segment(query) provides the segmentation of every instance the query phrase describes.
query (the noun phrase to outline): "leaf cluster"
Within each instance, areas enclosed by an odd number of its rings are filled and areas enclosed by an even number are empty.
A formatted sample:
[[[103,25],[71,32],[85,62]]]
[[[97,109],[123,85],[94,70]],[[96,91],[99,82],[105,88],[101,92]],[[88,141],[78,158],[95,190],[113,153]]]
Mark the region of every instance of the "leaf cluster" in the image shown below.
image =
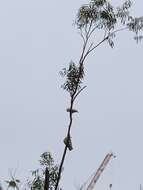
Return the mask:
[[[52,156],[50,152],[45,152],[41,155],[41,159],[39,160],[40,164],[42,167],[42,168],[32,171],[32,180],[29,181],[29,185],[32,190],[43,190],[44,188],[45,172],[45,168],[48,168],[49,174],[49,190],[53,190],[57,181],[58,170],[58,166],[54,164],[54,161]]]
[[[41,176],[41,174],[39,170],[39,169],[32,171],[32,176],[33,178],[31,182],[29,182],[29,187],[30,185],[31,190],[39,190],[44,189],[44,181],[43,172]]]
[[[143,17],[138,17],[140,18],[132,18],[130,23],[127,24],[128,27],[131,32],[132,30],[135,34],[134,38],[136,41],[137,42],[141,41],[143,38],[143,34],[142,36],[139,32],[143,30]]]
[[[114,46],[114,41],[113,41],[116,36],[116,33],[123,30],[128,30],[133,32],[134,34],[134,39],[138,42],[143,39],[143,36],[139,34],[141,33],[139,32],[143,30],[143,17],[135,18],[130,15],[130,9],[132,5],[132,3],[130,0],[126,0],[122,5],[118,7],[114,7],[110,2],[109,0],[89,0],[91,1],[87,4],[82,5],[78,11],[76,19],[76,22],[75,22],[83,40],[83,45],[82,54],[79,63],[79,65],[76,65],[72,60],[70,63],[68,68],[65,68],[60,72],[61,76],[65,77],[66,79],[65,83],[62,86],[63,89],[70,93],[71,97],[74,96],[81,87],[82,82],[84,77],[84,71],[83,67],[85,59],[92,51],[102,43],[106,40],[112,49]],[[102,38],[100,42],[96,43],[95,42],[95,32],[100,30],[99,34]]]
[[[87,29],[88,27],[92,25],[92,26],[97,28],[98,29],[104,29],[109,31],[114,28],[115,25],[117,21],[116,16],[114,12],[113,6],[107,1],[105,0],[90,0],[92,1],[88,4],[81,6],[81,7],[78,12],[76,22],[78,29],[83,29],[83,28]]]
[[[69,92],[71,96],[74,95],[75,92],[81,88],[82,81],[84,77],[84,72],[82,64],[77,66],[72,60],[69,65],[68,69],[64,68],[60,73],[62,77],[66,77],[66,81],[65,82],[62,86],[63,89]]]
[[[132,17],[130,14],[130,9],[132,5],[132,3],[130,0],[126,0],[122,5],[118,7],[114,7],[108,0],[91,0],[88,4],[82,5],[77,14],[76,23],[77,26],[79,30],[85,31],[86,34],[90,34],[97,29],[104,31],[104,34],[108,36],[111,40],[108,40],[110,46],[113,47],[113,41],[112,43],[113,34],[112,36],[109,34],[114,33],[114,37],[115,37],[116,29],[119,31],[116,27],[122,27],[123,26],[130,31],[132,31],[135,35],[134,39],[137,41],[142,39],[142,35],[139,35],[139,33],[143,28],[143,17],[137,18]],[[86,32],[88,31],[92,32],[90,33]]]

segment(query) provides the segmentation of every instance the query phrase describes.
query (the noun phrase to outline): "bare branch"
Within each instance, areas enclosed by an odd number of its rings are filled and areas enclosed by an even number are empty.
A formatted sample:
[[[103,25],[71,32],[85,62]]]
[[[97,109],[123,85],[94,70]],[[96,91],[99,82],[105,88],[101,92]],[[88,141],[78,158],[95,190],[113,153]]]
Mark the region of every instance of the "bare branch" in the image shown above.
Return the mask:
[[[87,56],[94,50],[99,46],[110,37],[108,36],[106,37],[102,40],[96,45],[92,48],[87,51],[82,60],[84,62]]]
[[[62,170],[66,155],[68,147],[68,143],[66,144],[65,145],[65,146],[61,161],[59,168],[59,170],[57,180],[55,187],[55,190],[57,190],[59,185],[59,183],[61,176]],[[74,101],[72,97],[71,96],[70,109],[71,111],[69,113],[69,118],[70,118],[67,134],[67,141],[69,141],[70,137],[70,132],[72,124],[73,119],[72,116],[73,112],[72,114],[73,105]]]
[[[89,35],[89,39],[90,38],[93,32],[97,29],[99,25],[97,25],[90,31]]]
[[[121,28],[116,30],[111,33],[112,34],[122,31],[128,29],[128,27],[123,27],[125,28]]]
[[[102,39],[104,40],[102,40],[96,45],[92,48],[89,48],[89,49],[84,56],[82,61],[84,62],[87,56],[99,46],[105,41],[109,38],[109,36],[118,32],[128,29],[128,27],[123,27],[125,28],[121,28],[116,30],[109,34],[105,37]]]
[[[80,30],[80,33],[79,33],[81,37],[82,38],[84,43],[85,43],[85,40],[82,30]]]
[[[74,97],[73,100],[77,99],[75,98],[88,86],[84,86],[84,87],[80,89]]]

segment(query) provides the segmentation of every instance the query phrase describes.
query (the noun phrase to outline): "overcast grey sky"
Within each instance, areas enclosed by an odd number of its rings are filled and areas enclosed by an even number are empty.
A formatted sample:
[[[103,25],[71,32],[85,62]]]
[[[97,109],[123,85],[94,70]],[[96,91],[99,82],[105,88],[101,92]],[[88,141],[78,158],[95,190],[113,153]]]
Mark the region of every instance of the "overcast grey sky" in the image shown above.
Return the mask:
[[[17,173],[18,176],[28,176],[30,170],[37,167],[40,154],[45,151],[51,151],[57,162],[60,160],[63,150],[63,139],[65,135],[68,119],[67,114],[65,110],[68,104],[68,95],[59,88],[63,81],[59,75],[59,71],[68,64],[71,59],[78,60],[81,47],[81,40],[73,23],[77,10],[86,0],[63,1],[33,0],[0,0],[0,153],[1,157],[0,162],[0,179],[7,179],[9,168],[18,168]],[[103,190],[107,189],[109,184],[113,182],[114,190],[128,189],[133,190],[138,189],[140,183],[143,183],[143,168],[142,164],[143,156],[143,91],[142,87],[143,77],[143,66],[142,62],[143,50],[143,44],[137,45],[132,38],[132,34],[126,32],[119,35],[118,34],[114,50],[106,44],[100,47],[88,60],[85,83],[88,86],[77,102],[77,106],[79,113],[75,118],[72,135],[74,150],[68,154],[63,175],[62,182],[63,189],[75,189],[81,184],[96,170],[106,153],[112,150],[118,157],[111,162],[104,174],[97,184],[97,189]],[[143,4],[142,0],[136,0],[133,7],[135,15],[143,15],[142,10]],[[113,3],[121,3],[121,0],[117,0]]]

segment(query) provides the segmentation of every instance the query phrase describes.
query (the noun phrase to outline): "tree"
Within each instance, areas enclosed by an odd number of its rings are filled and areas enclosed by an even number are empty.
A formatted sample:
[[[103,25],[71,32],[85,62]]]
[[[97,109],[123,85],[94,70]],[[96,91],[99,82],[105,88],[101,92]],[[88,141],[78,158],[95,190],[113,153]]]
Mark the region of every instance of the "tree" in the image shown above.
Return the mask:
[[[11,188],[19,190],[20,189],[21,189],[23,185],[25,190],[53,190],[55,187],[57,181],[58,169],[58,165],[55,164],[51,153],[49,152],[44,152],[40,157],[41,159],[39,160],[40,166],[41,167],[31,172],[31,176],[30,179],[27,180],[26,184],[22,184],[20,180],[16,178],[15,177],[16,169],[13,175],[11,171],[10,173],[10,179],[4,182],[8,183],[7,184],[7,189]],[[0,190],[2,190],[1,184],[0,186]]]
[[[85,64],[87,59],[90,54],[95,52],[96,48],[97,48],[104,43],[107,42],[112,49],[114,46],[114,39],[118,33],[127,30],[134,34],[134,40],[138,43],[143,37],[140,33],[143,31],[143,17],[139,17],[137,18],[130,15],[130,9],[133,3],[129,0],[126,0],[122,5],[118,7],[114,7],[108,0],[90,0],[89,4],[82,5],[79,9],[76,18],[75,25],[80,34],[83,43],[80,57],[78,63],[76,63],[73,61],[70,62],[68,68],[64,68],[60,73],[62,77],[65,77],[65,82],[61,87],[69,93],[70,103],[67,109],[69,120],[68,128],[67,129],[67,133],[64,139],[64,143],[65,145],[61,161],[59,166],[55,165],[52,157],[49,152],[42,153],[40,163],[41,168],[37,169],[32,172],[32,179],[28,181],[29,186],[27,187],[33,190],[49,190],[58,189],[62,171],[67,152],[72,150],[71,130],[73,122],[73,114],[79,113],[75,108],[75,103],[78,97],[82,91],[87,87],[83,85],[83,81],[85,74]],[[19,188],[17,183],[21,182],[18,179],[12,178],[12,180],[7,181],[8,187]]]
[[[28,185],[29,183],[29,188],[32,190],[43,190],[41,189],[48,190],[52,190],[56,187],[55,186],[57,179],[58,169],[58,165],[54,164],[54,160],[50,152],[45,152],[41,155],[40,164],[41,168],[37,169],[33,171],[32,172],[32,180],[29,180]]]
[[[129,0],[126,0],[121,6],[115,7],[111,4],[109,0],[92,0],[87,4],[83,5],[79,8],[76,19],[75,24],[79,32],[83,42],[82,47],[81,55],[80,55],[78,63],[76,63],[73,61],[70,62],[68,68],[64,68],[60,73],[62,77],[65,77],[65,82],[61,87],[69,93],[70,103],[69,108],[66,109],[69,114],[69,122],[66,136],[64,140],[65,146],[61,161],[59,168],[58,176],[56,185],[54,190],[58,190],[59,183],[61,176],[62,169],[68,149],[71,151],[73,149],[72,145],[71,136],[71,130],[73,122],[73,114],[79,111],[74,108],[75,104],[75,101],[79,95],[87,86],[83,86],[83,81],[85,73],[85,62],[87,58],[90,54],[95,52],[96,48],[97,48],[105,42],[109,42],[108,43],[112,49],[114,46],[114,39],[119,32],[126,30],[134,34],[134,39],[138,43],[143,37],[140,33],[143,31],[143,17],[139,17],[137,18],[130,15],[130,9],[133,3]]]

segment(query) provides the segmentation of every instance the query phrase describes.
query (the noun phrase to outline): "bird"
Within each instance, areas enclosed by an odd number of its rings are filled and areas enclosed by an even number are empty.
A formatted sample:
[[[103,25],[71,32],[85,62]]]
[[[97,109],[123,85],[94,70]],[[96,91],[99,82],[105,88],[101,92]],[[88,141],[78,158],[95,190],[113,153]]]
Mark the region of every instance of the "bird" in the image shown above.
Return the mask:
[[[71,138],[72,137],[69,136],[65,137],[63,141],[66,146],[68,147],[69,151],[73,150],[73,148]]]
[[[69,108],[67,108],[66,111],[69,112],[74,113],[78,113],[78,110]]]

